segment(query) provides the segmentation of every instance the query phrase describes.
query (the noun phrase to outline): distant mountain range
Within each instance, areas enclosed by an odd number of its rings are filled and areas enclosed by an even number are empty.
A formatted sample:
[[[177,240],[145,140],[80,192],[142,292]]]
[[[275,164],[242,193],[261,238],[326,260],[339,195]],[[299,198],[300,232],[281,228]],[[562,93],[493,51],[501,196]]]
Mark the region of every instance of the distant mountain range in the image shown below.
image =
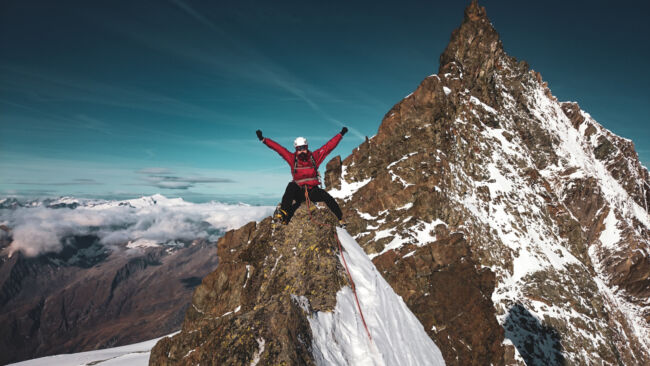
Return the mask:
[[[4,254],[0,258],[0,323],[4,325],[0,341],[0,364],[52,354],[77,352],[122,345],[154,338],[178,329],[190,300],[192,289],[200,283],[202,278],[217,266],[215,240],[226,230],[269,214],[273,208],[214,203],[194,204],[178,199],[168,199],[160,194],[123,201],[88,200],[68,197],[22,202],[12,199],[0,200],[0,248]]]

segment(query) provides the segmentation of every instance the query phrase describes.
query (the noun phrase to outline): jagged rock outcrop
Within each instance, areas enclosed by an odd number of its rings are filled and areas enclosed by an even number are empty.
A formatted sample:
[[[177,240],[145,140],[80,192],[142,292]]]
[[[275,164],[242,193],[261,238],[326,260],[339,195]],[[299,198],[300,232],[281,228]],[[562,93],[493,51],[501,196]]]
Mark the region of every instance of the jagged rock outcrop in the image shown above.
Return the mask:
[[[440,346],[447,364],[646,364],[650,363],[650,309],[648,293],[650,286],[650,217],[648,213],[650,182],[647,169],[640,164],[632,142],[612,134],[574,104],[558,102],[541,76],[524,62],[508,56],[483,7],[472,1],[440,60],[439,72],[424,79],[414,92],[399,102],[385,115],[376,135],[364,142],[340,163],[338,158],[328,164],[327,181],[329,192],[341,200],[348,228]],[[485,334],[474,337],[474,329],[481,329]]]
[[[70,243],[63,251],[29,258],[20,253],[0,257],[0,323],[4,326],[0,338],[0,364],[49,355],[83,351],[129,344],[171,333],[179,328],[193,289],[201,278],[215,268],[217,262],[215,244],[198,239],[184,248],[144,248],[132,249],[127,253],[116,248],[113,253],[97,243],[99,239],[90,235],[67,239]],[[0,247],[11,243],[10,236],[3,240],[0,236]]]
[[[448,233],[444,224],[434,229],[436,233],[436,240],[422,247],[404,247],[376,258],[375,263],[380,271],[423,324],[442,351],[448,364],[503,364],[503,351],[501,344],[504,332],[497,322],[493,305],[490,299],[495,286],[494,275],[488,268],[481,269],[470,255],[470,249],[462,233]],[[466,342],[462,348],[457,348],[459,342]]]
[[[195,292],[180,333],[159,341],[151,352],[150,365],[193,365],[197,364],[256,365],[424,365],[439,366],[444,364],[441,352],[401,297],[394,292],[362,249],[344,229],[335,227],[336,217],[327,209],[317,210],[312,213],[303,205],[288,225],[273,226],[268,218],[258,224],[252,223],[227,234],[218,243],[220,263],[216,271],[207,276]]]
[[[182,365],[211,364],[242,365],[257,360],[262,365],[315,365],[312,350],[312,333],[299,299],[306,298],[312,311],[330,311],[335,308],[337,291],[348,283],[337,255],[337,244],[335,240],[335,217],[323,209],[313,212],[314,219],[329,225],[321,225],[309,221],[309,215],[303,204],[288,226],[274,228],[269,217],[258,224],[253,222],[237,230],[228,232],[218,243],[219,267],[206,277],[194,293],[191,306],[187,311],[181,332],[173,337],[160,340],[152,351],[149,365]]]

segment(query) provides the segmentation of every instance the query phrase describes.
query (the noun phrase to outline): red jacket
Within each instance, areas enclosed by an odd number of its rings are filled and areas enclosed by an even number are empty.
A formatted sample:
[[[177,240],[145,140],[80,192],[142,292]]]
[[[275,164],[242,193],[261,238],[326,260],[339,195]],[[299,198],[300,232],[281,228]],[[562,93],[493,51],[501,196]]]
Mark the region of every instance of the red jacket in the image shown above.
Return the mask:
[[[324,145],[318,149],[312,152],[308,151],[309,156],[306,160],[297,159],[297,170],[294,166],[296,159],[296,153],[288,150],[276,142],[268,138],[263,139],[264,144],[277,152],[290,166],[292,170],[292,175],[294,180],[299,186],[308,185],[311,187],[320,185],[318,177],[318,168],[325,158],[338,144],[343,137],[340,133],[336,135]]]

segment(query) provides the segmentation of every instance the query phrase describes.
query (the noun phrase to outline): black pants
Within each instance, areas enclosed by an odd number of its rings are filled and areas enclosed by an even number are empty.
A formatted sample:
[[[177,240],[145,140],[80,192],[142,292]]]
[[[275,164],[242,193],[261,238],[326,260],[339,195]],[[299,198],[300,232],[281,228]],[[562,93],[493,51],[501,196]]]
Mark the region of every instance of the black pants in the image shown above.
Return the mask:
[[[328,207],[336,216],[340,221],[342,218],[342,213],[340,207],[332,196],[324,190],[317,186],[309,189],[309,186],[301,187],[292,180],[287,186],[284,194],[282,198],[281,207],[288,215],[289,221],[301,203],[305,201],[305,189],[308,189],[308,195],[311,202],[324,202]]]

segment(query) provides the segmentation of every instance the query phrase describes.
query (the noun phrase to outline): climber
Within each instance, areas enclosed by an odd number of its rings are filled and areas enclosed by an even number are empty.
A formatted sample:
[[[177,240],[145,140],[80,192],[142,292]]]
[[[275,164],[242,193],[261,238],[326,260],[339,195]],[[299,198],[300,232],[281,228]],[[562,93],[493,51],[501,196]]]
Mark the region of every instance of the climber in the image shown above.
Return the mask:
[[[261,129],[256,131],[258,139],[275,151],[291,166],[293,179],[287,186],[275,218],[279,220],[284,224],[288,224],[296,210],[308,195],[310,202],[325,202],[328,207],[337,217],[340,226],[345,226],[340,207],[332,196],[320,187],[320,176],[318,169],[325,158],[337,145],[348,130],[346,126],[341,131],[320,148],[314,151],[309,151],[307,140],[303,137],[297,137],[294,142],[295,152],[291,152],[271,139],[263,137]]]

